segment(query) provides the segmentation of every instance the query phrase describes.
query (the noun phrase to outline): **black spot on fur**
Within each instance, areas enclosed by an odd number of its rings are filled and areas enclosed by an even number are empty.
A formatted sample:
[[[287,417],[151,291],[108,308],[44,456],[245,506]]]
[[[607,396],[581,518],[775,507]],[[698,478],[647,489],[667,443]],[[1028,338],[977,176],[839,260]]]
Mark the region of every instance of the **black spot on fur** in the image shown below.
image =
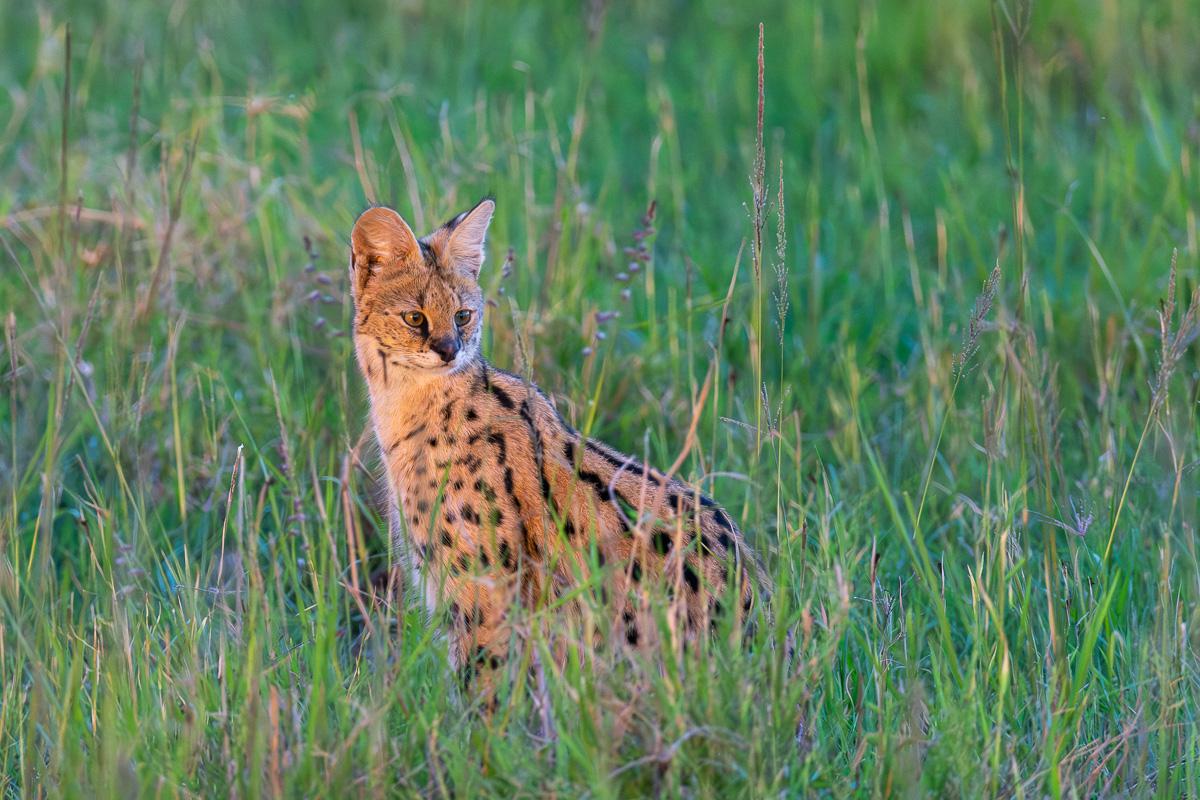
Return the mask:
[[[625,634],[626,642],[631,646],[636,647],[640,640],[640,635],[636,625],[629,625],[626,627]]]
[[[503,522],[504,516],[500,509],[494,507],[490,509],[489,515],[490,523],[494,527],[499,525]]]
[[[470,667],[475,669],[484,668],[494,670],[498,669],[504,664],[504,659],[500,656],[494,653],[489,652],[484,646],[479,646],[474,651],[467,664],[463,668]]]
[[[417,509],[419,513],[423,514],[427,513],[429,509],[429,505],[427,501],[422,499],[417,502]]]
[[[497,464],[503,464],[507,462],[507,453],[505,437],[500,433],[490,429],[486,437],[488,442],[497,448]]]
[[[452,417],[454,400],[450,400],[441,410],[441,414],[443,426],[448,426]]]
[[[523,520],[520,524],[520,534],[522,538],[522,543],[526,553],[534,560],[540,560],[541,554],[540,548],[536,538],[531,535]]]
[[[416,438],[423,434],[426,430],[426,426],[423,422],[404,436],[405,440],[411,440]]]
[[[507,569],[511,570],[515,565],[511,548],[507,541],[501,541],[498,547],[498,556],[502,565]]]
[[[531,428],[535,426],[533,413],[530,401],[527,399],[522,401],[520,408],[520,415]]]
[[[448,547],[452,546],[453,542],[453,538],[447,529],[443,528],[440,533],[440,540],[442,545]]]
[[[468,421],[474,421],[478,419],[478,415],[474,407],[468,407],[468,408],[465,414],[465,419]]]
[[[609,486],[597,473],[587,470],[580,469],[578,473],[580,480],[592,486],[597,493],[602,497],[606,497],[611,501],[615,501],[616,498],[615,493],[610,491]]]
[[[515,409],[515,404],[512,399],[502,388],[495,384],[489,382],[488,387],[489,391],[494,395],[502,407],[510,411]]]
[[[578,473],[579,479],[593,488],[600,498],[605,498],[616,507],[621,502],[628,506],[634,506],[617,490],[604,481],[599,475],[594,472],[580,469]],[[631,530],[622,512],[618,516],[618,521],[626,535],[630,534]]]
[[[689,564],[683,564],[683,577],[689,588],[694,592],[698,592],[700,587],[699,577],[694,568]]]
[[[488,652],[486,648],[479,648],[475,653],[474,662],[481,667],[486,667],[489,669],[499,669],[505,661],[493,652]]]
[[[436,448],[438,445],[438,439],[435,437],[431,437],[427,439],[427,443],[430,448]]]
[[[660,530],[654,533],[651,540],[653,549],[660,555],[666,555],[671,549],[674,543],[672,535],[668,532]]]
[[[631,564],[629,575],[632,582],[636,583],[640,582],[642,575],[642,569],[640,561],[636,559],[634,559]]]

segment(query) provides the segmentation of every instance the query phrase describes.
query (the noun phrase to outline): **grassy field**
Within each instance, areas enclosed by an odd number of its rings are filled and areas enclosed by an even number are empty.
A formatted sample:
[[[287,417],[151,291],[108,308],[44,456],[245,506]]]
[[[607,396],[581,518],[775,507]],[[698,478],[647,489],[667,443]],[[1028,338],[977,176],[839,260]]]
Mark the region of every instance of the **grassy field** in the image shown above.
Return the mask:
[[[1200,374],[1197,210],[1200,206],[1200,16],[1191,0],[776,2],[355,3],[104,0],[37,5],[0,4],[0,311],[4,318],[0,413],[0,782],[5,796],[858,797],[869,796],[1200,797]],[[347,273],[349,225],[370,200],[393,204],[422,232],[490,192],[499,202],[483,282],[492,302],[484,351],[500,366],[530,370],[574,425],[665,466],[681,451],[708,370],[715,376],[682,474],[727,505],[774,576],[774,619],[744,648],[718,637],[701,649],[633,660],[609,655],[513,678],[491,718],[452,688],[441,643],[398,583],[391,581],[363,386],[351,359]],[[553,617],[527,619],[536,653]],[[764,101],[759,101],[758,22],[764,23]]]

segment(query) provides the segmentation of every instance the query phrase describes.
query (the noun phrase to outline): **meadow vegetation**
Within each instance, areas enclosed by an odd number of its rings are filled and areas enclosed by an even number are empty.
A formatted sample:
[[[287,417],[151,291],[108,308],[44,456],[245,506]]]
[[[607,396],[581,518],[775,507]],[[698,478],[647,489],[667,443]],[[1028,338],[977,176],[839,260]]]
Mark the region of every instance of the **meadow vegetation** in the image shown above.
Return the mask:
[[[88,1],[0,6],[0,311],[4,316],[0,427],[0,783],[6,796],[832,796],[1200,796],[1200,568],[1196,538],[1200,507],[1200,241],[1200,16],[1191,0],[931,2],[375,2]],[[687,450],[679,475],[721,500],[761,554],[775,584],[773,615],[744,646],[723,629],[701,648],[630,659],[601,652],[558,669],[545,655],[550,613],[528,614],[530,670],[515,670],[490,717],[459,693],[445,669],[445,646],[391,569],[365,396],[349,344],[348,232],[369,201],[392,203],[422,234],[489,192],[499,203],[482,280],[490,302],[485,351],[496,364],[533,375],[574,425],[664,467]]]

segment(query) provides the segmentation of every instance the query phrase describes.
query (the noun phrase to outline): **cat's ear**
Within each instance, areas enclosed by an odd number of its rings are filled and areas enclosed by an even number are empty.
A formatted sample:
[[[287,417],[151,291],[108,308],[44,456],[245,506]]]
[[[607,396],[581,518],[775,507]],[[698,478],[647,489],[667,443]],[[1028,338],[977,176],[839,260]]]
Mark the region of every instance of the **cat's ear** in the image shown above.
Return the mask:
[[[453,219],[445,227],[448,232],[441,258],[477,278],[485,256],[485,244],[487,231],[495,209],[495,202],[490,198],[485,198],[474,207]]]
[[[354,286],[359,295],[365,289],[372,275],[377,273],[380,268],[394,262],[413,258],[419,254],[420,247],[410,227],[396,211],[382,206],[368,209],[358,217],[351,235],[351,268]]]

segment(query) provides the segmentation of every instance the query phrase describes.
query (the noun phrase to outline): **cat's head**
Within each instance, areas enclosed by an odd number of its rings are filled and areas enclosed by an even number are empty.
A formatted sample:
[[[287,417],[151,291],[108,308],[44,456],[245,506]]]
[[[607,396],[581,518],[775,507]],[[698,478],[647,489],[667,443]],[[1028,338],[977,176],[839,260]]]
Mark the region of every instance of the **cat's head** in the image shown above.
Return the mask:
[[[351,284],[355,304],[354,331],[360,358],[386,358],[389,367],[421,371],[427,375],[450,374],[478,358],[485,305],[477,279],[484,259],[486,233],[496,205],[489,197],[419,240],[397,212],[387,207],[370,208],[358,217],[351,235]]]

